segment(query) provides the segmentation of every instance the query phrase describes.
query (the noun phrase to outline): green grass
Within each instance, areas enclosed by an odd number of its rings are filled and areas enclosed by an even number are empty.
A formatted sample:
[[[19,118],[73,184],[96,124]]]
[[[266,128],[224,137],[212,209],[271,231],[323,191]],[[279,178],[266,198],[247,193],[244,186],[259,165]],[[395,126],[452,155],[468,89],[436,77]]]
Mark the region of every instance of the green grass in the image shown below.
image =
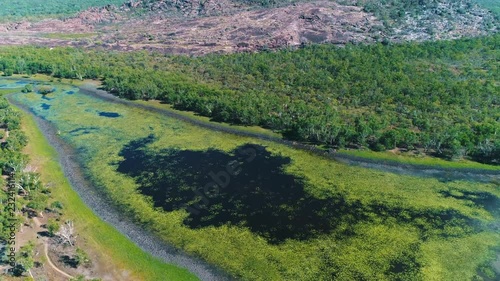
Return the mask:
[[[89,38],[93,37],[97,35],[97,33],[47,33],[42,35],[44,37],[54,39],[69,39],[67,40],[74,39],[78,39]]]
[[[22,112],[23,120],[23,128],[29,139],[29,144],[25,151],[30,157],[41,173],[43,182],[52,184],[53,188],[52,193],[53,199],[62,202],[64,206],[64,218],[74,220],[78,235],[86,240],[91,248],[101,253],[106,261],[114,265],[118,269],[130,272],[134,280],[196,280],[198,279],[186,270],[165,263],[144,252],[114,228],[101,220],[82,202],[77,193],[73,191],[58,162],[58,154],[48,143],[30,115]]]
[[[275,143],[210,131],[170,118],[140,109],[107,102],[79,94],[67,95],[68,86],[56,85],[59,91],[47,96],[53,100],[47,101],[35,93],[15,95],[16,99],[31,106],[33,111],[53,122],[65,140],[80,151],[88,174],[97,186],[103,189],[125,212],[169,242],[220,266],[241,280],[326,280],[333,276],[338,280],[396,280],[471,280],[477,274],[475,270],[493,258],[493,250],[500,245],[500,235],[488,226],[499,221],[498,215],[491,205],[482,205],[480,198],[490,198],[495,205],[500,197],[500,190],[497,184],[483,184],[463,181],[441,182],[437,180],[398,175],[341,164],[312,154]],[[144,148],[154,156],[160,155],[165,148],[201,153],[211,149],[227,153],[246,143],[264,145],[273,157],[284,157],[291,160],[282,170],[288,175],[304,179],[303,198],[294,202],[285,202],[278,207],[286,213],[302,201],[317,200],[318,205],[327,202],[346,202],[348,209],[335,211],[326,210],[328,222],[336,224],[331,231],[304,239],[289,239],[277,244],[270,243],[266,238],[241,224],[213,225],[192,229],[182,222],[189,214],[181,208],[168,212],[153,206],[152,199],[141,194],[136,180],[117,171],[118,165],[125,159],[118,154],[130,141],[145,138],[152,133],[158,138]],[[404,264],[405,273],[389,273],[393,262]],[[120,114],[120,118],[107,118],[99,116],[98,112],[114,112]],[[52,104],[50,110],[43,110],[39,105],[45,102]],[[186,175],[176,174],[174,180],[181,180]],[[285,197],[297,191],[291,187],[290,193],[281,195]],[[275,205],[279,201],[271,201],[270,206]],[[88,132],[75,131],[82,128]],[[361,214],[351,213],[358,210]]]

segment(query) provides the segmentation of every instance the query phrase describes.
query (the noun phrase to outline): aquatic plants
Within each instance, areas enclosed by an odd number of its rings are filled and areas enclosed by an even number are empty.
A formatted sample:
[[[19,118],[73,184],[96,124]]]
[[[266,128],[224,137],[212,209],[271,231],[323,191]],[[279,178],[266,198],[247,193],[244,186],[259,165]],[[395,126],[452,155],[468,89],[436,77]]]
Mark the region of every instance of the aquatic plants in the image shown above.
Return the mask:
[[[464,181],[441,182],[435,179],[404,176],[344,165],[316,155],[271,142],[206,130],[144,109],[104,101],[81,93],[64,94],[65,88],[57,85],[60,90],[48,95],[49,101],[36,93],[19,93],[12,98],[30,107],[34,113],[53,123],[63,140],[75,148],[85,172],[100,191],[123,212],[167,241],[214,264],[218,265],[242,280],[327,280],[331,279],[350,280],[371,279],[384,280],[469,280],[479,276],[477,269],[488,268],[496,247],[500,246],[500,237],[495,230],[499,217],[500,190],[497,183],[484,184]],[[101,112],[113,113],[116,118],[102,117]],[[42,103],[50,104],[50,110],[43,109]]]

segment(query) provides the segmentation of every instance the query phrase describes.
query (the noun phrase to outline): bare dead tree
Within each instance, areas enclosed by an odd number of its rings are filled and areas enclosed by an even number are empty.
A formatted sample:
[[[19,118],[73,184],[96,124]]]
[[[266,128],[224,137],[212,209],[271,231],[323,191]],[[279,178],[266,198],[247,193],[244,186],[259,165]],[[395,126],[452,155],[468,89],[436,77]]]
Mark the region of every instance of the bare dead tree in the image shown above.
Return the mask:
[[[76,237],[74,234],[74,226],[73,221],[68,220],[62,225],[61,225],[60,229],[56,234],[59,238],[61,242],[61,243],[71,245],[69,246],[74,246],[74,244]]]

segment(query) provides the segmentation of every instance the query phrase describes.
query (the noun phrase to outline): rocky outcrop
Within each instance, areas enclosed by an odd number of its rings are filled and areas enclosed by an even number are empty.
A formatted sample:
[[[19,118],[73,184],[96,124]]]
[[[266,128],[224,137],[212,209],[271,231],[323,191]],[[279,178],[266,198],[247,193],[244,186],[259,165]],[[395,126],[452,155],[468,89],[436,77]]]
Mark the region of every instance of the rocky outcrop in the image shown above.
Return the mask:
[[[16,39],[23,43],[32,42],[54,46],[56,36],[47,39],[46,33],[96,33],[91,39],[70,39],[60,38],[64,45],[72,45],[91,48],[95,47],[126,51],[142,49],[158,51],[167,53],[200,55],[211,53],[249,52],[315,43],[330,43],[334,44],[413,41],[452,39],[467,36],[477,36],[498,32],[499,23],[492,13],[481,8],[469,0],[444,0],[438,1],[424,0],[404,13],[398,12],[401,16],[396,20],[384,18],[381,14],[374,10],[380,18],[368,12],[369,8],[358,5],[356,0],[337,0],[343,4],[332,1],[296,1],[292,4],[284,0],[273,1],[284,5],[276,7],[262,7],[259,1],[243,0],[131,0],[120,7],[110,6],[88,9],[71,18],[46,20],[34,23],[25,21],[0,25],[0,32],[8,34],[0,44],[20,44]],[[384,5],[375,0],[366,0],[367,3],[371,1],[377,5]]]

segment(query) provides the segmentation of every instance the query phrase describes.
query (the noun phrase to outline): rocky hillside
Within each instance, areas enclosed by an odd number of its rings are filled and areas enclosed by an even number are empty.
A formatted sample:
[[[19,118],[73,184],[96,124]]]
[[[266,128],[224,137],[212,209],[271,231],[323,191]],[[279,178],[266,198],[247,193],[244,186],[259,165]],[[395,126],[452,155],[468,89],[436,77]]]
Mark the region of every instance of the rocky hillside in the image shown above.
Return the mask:
[[[314,43],[330,43],[337,44],[437,40],[479,36],[498,32],[499,20],[493,13],[479,6],[472,0],[340,0],[334,1],[246,0],[130,0],[120,6],[110,6],[90,9],[70,18],[44,21],[36,23],[26,21],[12,22],[0,26],[0,34],[4,39],[0,44],[20,44],[33,43],[52,46],[61,45],[75,45],[93,48],[124,50],[146,49],[169,53],[186,53],[199,55],[216,52],[223,53],[279,48]],[[75,33],[87,33],[88,36],[70,37]]]

